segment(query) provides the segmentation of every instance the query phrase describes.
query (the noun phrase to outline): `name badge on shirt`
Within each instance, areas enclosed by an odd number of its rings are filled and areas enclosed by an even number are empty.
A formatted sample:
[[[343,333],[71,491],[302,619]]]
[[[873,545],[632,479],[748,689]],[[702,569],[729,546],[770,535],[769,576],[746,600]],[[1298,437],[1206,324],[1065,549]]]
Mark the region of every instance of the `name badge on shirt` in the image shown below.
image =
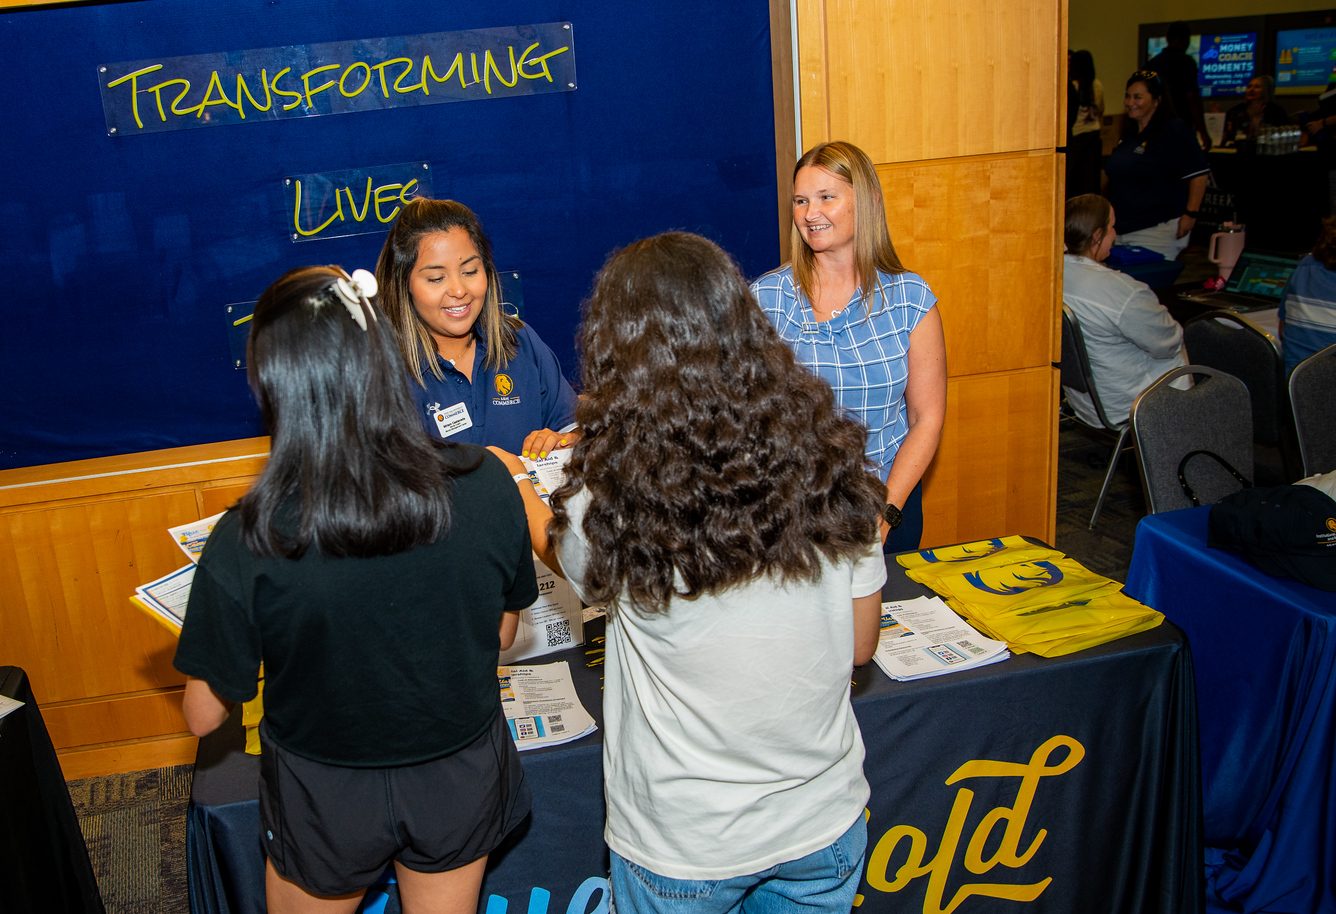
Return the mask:
[[[431,415],[441,437],[445,438],[464,430],[472,427],[472,421],[465,404],[461,402],[442,410],[438,405],[433,404],[431,408]]]

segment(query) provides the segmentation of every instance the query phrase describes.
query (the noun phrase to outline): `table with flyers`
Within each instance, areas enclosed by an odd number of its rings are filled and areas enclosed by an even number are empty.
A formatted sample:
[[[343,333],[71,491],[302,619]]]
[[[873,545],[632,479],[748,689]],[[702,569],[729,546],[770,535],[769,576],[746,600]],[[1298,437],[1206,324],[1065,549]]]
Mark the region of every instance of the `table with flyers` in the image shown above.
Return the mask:
[[[1073,912],[1201,912],[1200,791],[1192,665],[1184,640],[1173,626],[1165,625],[1055,659],[1022,653],[1000,663],[919,681],[893,682],[871,663],[854,672],[852,698],[867,749],[869,846],[857,910],[971,914],[1069,914]],[[521,755],[534,797],[534,815],[520,835],[490,861],[479,909],[487,914],[595,914],[608,911],[606,850],[602,841],[601,732],[575,742]],[[201,742],[188,825],[191,907],[194,914],[264,911],[263,870],[257,795],[258,759],[242,753],[239,724],[233,722]],[[540,659],[570,661],[581,702],[601,720],[601,666],[588,666],[584,647]],[[928,593],[889,559],[885,599],[902,599]],[[396,912],[398,905],[392,886],[371,892],[362,910]]]

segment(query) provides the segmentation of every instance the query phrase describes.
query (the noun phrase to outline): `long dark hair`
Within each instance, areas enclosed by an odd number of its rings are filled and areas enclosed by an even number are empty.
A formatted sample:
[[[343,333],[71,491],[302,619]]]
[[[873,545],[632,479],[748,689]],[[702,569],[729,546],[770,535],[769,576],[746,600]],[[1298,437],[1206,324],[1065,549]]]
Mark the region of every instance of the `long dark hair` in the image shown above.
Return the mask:
[[[1093,86],[1096,76],[1092,52],[1082,49],[1072,53],[1069,71],[1069,76],[1076,85],[1079,103],[1083,106],[1092,106],[1094,102],[1094,95]]]
[[[520,325],[519,320],[503,314],[500,303],[500,281],[489,240],[476,214],[466,205],[457,201],[415,198],[403,206],[383,245],[376,267],[382,307],[398,333],[401,349],[410,374],[420,384],[424,383],[424,366],[438,378],[442,378],[435,341],[413,306],[410,282],[417,261],[420,243],[425,236],[458,228],[466,233],[481,257],[488,285],[486,299],[477,320],[485,350],[485,363],[490,369],[500,370],[517,354],[516,330]]]
[[[567,483],[553,495],[553,535],[559,538],[571,523],[564,503],[582,487],[590,493],[581,531],[590,548],[586,586],[592,600],[609,600],[625,592],[644,611],[663,611],[674,597],[692,598],[772,573],[786,580],[813,580],[820,574],[822,557],[832,560],[859,554],[874,540],[884,488],[867,470],[864,454],[866,432],[861,424],[837,412],[830,387],[800,366],[764,317],[733,261],[717,245],[696,235],[672,232],[639,241],[610,256],[585,307],[581,332],[584,390],[576,415],[584,433],[567,468]]]
[[[405,373],[392,330],[366,299],[350,307],[336,285],[348,276],[336,266],[312,266],[291,270],[266,289],[257,302],[247,343],[248,377],[271,437],[271,453],[258,481],[240,503],[243,542],[255,554],[296,558],[312,547],[334,556],[372,556],[398,552],[439,539],[451,525],[451,475],[477,467],[482,454],[432,442],[422,432],[405,383]],[[353,315],[360,310],[366,330]]]

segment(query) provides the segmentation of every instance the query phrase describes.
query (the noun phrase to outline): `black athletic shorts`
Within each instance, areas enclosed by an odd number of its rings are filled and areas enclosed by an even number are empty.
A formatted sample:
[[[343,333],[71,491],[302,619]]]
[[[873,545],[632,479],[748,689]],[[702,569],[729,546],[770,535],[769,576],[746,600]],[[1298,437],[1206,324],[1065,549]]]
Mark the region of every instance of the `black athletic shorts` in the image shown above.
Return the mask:
[[[358,768],[335,766],[299,757],[266,739],[262,740],[260,806],[263,846],[277,872],[315,895],[341,895],[372,885],[394,859],[413,870],[431,874],[457,868],[489,854],[529,813],[531,801],[524,774],[502,713],[498,710],[494,722],[473,743],[448,756],[420,764],[388,768]]]

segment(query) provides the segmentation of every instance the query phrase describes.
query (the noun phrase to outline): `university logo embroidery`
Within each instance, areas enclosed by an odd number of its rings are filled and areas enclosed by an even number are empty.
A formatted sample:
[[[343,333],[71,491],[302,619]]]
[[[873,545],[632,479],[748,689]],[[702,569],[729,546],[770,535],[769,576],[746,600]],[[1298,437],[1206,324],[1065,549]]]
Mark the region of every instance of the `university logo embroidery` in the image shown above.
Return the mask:
[[[977,572],[971,572],[964,575],[965,580],[976,589],[995,595],[1008,596],[1019,594],[1027,590],[1056,585],[1063,580],[1064,574],[1055,564],[1045,561],[1040,561],[993,569],[984,569]]]
[[[1333,533],[1336,533],[1336,518],[1330,517],[1326,519],[1325,524],[1326,528]]]
[[[495,378],[494,383],[495,390],[498,395],[502,397],[508,397],[514,388],[513,380],[507,375],[503,373],[498,373]]]

